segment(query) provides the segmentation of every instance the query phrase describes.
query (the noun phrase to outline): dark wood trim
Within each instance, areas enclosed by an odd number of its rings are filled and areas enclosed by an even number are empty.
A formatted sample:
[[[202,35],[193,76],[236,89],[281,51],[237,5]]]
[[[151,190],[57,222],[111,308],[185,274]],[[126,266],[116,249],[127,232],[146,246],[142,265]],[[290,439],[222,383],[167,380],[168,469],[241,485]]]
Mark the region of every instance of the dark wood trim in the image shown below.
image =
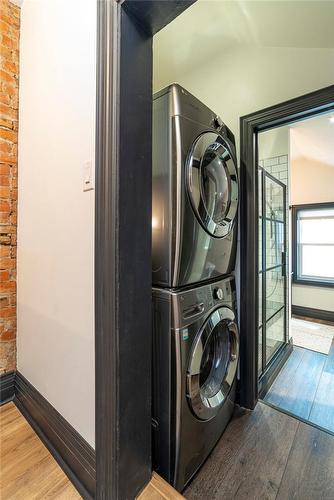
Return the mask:
[[[152,465],[151,458],[151,174],[152,68],[152,38],[128,11],[128,2],[100,1],[98,15],[98,81],[96,171],[95,295],[96,411],[97,499],[112,499],[135,498],[151,478]]]
[[[12,372],[4,373],[0,375],[0,405],[6,403],[10,401],[14,398],[15,380],[16,373],[17,372],[13,371]]]
[[[297,238],[297,218],[299,210],[307,210],[327,208],[334,208],[334,201],[332,202],[327,202],[307,204],[296,205],[290,206],[291,210],[292,244],[292,283],[295,285],[304,285],[308,286],[319,287],[334,288],[334,282],[328,282],[319,280],[311,279],[306,279],[298,278],[298,271]]]
[[[268,391],[275,380],[280,371],[289,357],[293,350],[293,344],[290,342],[282,346],[282,347],[276,354],[259,380],[259,398],[263,399],[265,395]]]
[[[15,384],[15,393],[14,402],[18,408],[28,421],[67,475],[84,499],[93,499],[95,496],[95,451],[49,402],[48,402],[22,374],[16,371]]]
[[[96,421],[96,471],[97,479],[96,498],[100,500],[135,498],[151,478],[152,465],[151,454],[151,175],[152,141],[151,137],[152,105],[152,35],[170,22],[192,4],[194,0],[145,1],[122,0],[98,0],[96,149],[95,260],[95,311]]]
[[[291,310],[293,315],[301,316],[316,319],[332,322],[334,322],[334,311],[323,310],[301,306],[296,305],[292,305],[292,306]]]
[[[151,37],[171,22],[196,1],[197,0],[139,0],[129,0],[124,3],[124,8],[143,28]]]
[[[240,173],[241,185],[240,208],[240,288],[241,292],[240,309],[240,337],[241,341],[240,356],[240,385],[239,390],[240,398],[239,403],[246,408],[254,408],[258,398],[258,372],[257,368],[258,344],[258,207],[257,179],[258,175],[257,160],[257,136],[258,132],[307,118],[322,113],[328,112],[334,109],[334,85],[328,87],[245,116],[240,118],[241,147],[240,152]]]

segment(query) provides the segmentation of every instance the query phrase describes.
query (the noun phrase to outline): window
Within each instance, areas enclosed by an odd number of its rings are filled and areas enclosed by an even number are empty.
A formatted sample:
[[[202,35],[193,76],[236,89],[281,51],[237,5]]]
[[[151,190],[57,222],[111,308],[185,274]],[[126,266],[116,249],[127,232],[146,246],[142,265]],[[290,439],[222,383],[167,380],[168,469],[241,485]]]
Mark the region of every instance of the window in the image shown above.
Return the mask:
[[[293,233],[293,282],[298,283],[326,286],[334,286],[334,203],[328,203],[296,206],[292,207]]]

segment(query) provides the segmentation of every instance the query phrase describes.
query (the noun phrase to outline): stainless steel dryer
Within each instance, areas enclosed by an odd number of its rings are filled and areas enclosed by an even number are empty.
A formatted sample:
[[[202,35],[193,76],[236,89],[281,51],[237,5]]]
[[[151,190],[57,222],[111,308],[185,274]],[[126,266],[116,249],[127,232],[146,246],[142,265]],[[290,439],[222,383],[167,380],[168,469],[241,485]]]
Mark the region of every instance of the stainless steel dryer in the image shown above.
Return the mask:
[[[179,85],[174,84],[154,95],[153,104],[153,204],[152,209],[153,285],[176,288],[230,274],[234,270],[237,230],[236,218],[238,202],[238,183],[235,144],[233,134],[212,111]]]
[[[163,289],[153,289],[153,441],[154,466],[159,473],[178,490],[182,490],[207,457],[222,434],[232,414],[234,406],[237,368],[239,355],[239,338],[235,312],[235,291],[234,278],[229,277],[222,280],[179,292]]]

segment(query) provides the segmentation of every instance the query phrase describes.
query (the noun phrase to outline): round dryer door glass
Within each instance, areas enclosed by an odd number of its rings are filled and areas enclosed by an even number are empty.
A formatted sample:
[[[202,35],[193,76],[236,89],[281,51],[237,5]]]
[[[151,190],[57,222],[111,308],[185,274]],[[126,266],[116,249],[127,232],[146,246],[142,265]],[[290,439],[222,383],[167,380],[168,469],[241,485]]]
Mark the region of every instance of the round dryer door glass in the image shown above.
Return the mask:
[[[226,306],[215,311],[206,322],[194,342],[187,375],[187,395],[190,406],[194,414],[202,420],[207,420],[216,415],[228,396],[236,375],[239,350],[239,341],[238,332],[233,311]]]
[[[198,137],[195,141],[188,159],[188,190],[192,206],[200,223],[209,234],[216,237],[224,237],[230,232],[237,211],[238,197],[238,190],[237,169],[230,151],[229,147],[223,137],[212,132],[206,132]]]

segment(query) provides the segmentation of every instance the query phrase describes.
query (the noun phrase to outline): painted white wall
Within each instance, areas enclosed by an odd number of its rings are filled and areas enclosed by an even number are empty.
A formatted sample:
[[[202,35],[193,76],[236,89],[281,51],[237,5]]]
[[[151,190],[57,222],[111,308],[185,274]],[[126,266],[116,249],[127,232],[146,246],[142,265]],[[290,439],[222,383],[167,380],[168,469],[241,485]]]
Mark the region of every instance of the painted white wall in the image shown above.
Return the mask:
[[[313,159],[298,156],[294,157],[294,152],[293,129],[290,132],[290,141],[291,159],[290,163],[291,169],[291,204],[295,205],[313,203],[329,202],[334,201],[334,166],[318,162]],[[334,311],[334,289],[330,288],[307,286],[294,284],[292,287],[292,304],[295,305],[330,311]]]
[[[230,47],[220,51],[218,46],[215,53],[202,64],[196,64],[196,53],[192,53],[193,66],[184,72],[182,66],[169,63],[168,59],[172,60],[177,57],[179,47],[173,44],[173,33],[170,33],[168,52],[165,48],[164,37],[168,35],[167,31],[163,30],[154,37],[154,92],[173,82],[179,83],[201,100],[220,116],[236,135],[237,142],[239,145],[239,118],[244,115],[304,94],[332,84],[334,80],[334,49],[313,49],[270,47],[240,46]]]
[[[283,126],[268,130],[267,130],[258,134],[258,154],[259,160],[266,159],[283,155],[289,155],[289,130],[288,126]]]
[[[290,163],[291,167],[291,204],[294,205],[327,202],[334,202],[334,166],[303,157],[292,158]],[[292,135],[291,146],[293,148],[293,137]],[[334,132],[333,134],[333,142],[334,140]]]
[[[18,369],[90,444],[94,445],[95,414],[94,375],[94,191],[82,192],[82,168],[85,161],[94,159],[96,60],[96,0],[25,0],[21,14],[21,46],[19,126],[18,266]]]

